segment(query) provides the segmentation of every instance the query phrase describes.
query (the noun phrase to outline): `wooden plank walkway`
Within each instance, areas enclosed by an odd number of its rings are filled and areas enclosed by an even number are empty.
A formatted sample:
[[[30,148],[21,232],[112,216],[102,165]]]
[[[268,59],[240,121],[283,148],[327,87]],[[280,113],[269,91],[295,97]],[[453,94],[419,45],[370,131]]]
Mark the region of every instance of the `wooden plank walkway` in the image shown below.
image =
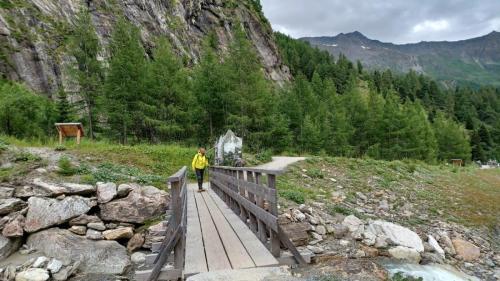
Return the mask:
[[[209,188],[206,192],[198,193],[196,184],[189,184],[187,192],[187,225],[184,274],[187,277],[198,273],[210,271],[248,268],[268,266],[276,266],[280,263],[259,240],[256,236],[234,212]]]

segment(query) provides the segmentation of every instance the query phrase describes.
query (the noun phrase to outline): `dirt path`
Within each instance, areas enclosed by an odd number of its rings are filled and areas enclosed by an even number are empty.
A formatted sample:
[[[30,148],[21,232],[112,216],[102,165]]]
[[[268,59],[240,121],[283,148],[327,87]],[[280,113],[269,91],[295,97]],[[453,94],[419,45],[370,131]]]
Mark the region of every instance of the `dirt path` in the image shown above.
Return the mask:
[[[302,161],[306,159],[305,157],[293,157],[279,156],[275,156],[277,157],[272,157],[272,161],[268,163],[257,166],[255,167],[257,168],[271,170],[276,170],[280,171],[285,170],[288,166],[297,162]]]

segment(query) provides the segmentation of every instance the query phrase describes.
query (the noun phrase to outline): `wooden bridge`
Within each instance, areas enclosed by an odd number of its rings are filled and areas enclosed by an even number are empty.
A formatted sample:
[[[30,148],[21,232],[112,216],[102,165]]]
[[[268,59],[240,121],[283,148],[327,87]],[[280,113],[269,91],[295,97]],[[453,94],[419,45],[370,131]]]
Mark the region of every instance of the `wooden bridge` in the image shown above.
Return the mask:
[[[187,169],[184,167],[168,179],[171,190],[170,218],[163,243],[153,245],[153,254],[147,256],[146,262],[151,265],[149,269],[136,272],[135,280],[179,280],[202,272],[260,267],[278,266],[282,248],[290,249],[297,264],[305,264],[305,261],[278,224],[276,177],[281,171],[265,170],[252,168],[212,167],[209,172],[210,186],[206,192],[197,192],[197,185],[187,184]]]

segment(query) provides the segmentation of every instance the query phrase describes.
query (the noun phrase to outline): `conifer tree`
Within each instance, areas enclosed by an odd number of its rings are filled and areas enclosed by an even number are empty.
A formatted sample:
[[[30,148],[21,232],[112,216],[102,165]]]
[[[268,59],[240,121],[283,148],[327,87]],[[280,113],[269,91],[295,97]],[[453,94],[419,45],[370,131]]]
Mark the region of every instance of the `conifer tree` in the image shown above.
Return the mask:
[[[72,106],[69,102],[68,99],[66,92],[64,90],[60,89],[57,96],[56,107],[58,115],[57,120],[59,122],[71,122],[73,117],[73,113]]]
[[[444,161],[448,161],[451,159],[457,159],[470,160],[471,148],[469,142],[467,133],[464,127],[456,123],[452,120],[446,117],[443,112],[438,112],[433,123],[434,132],[438,147],[438,159]],[[478,159],[472,158],[476,161]],[[474,140],[474,134],[473,136],[473,142]]]
[[[70,72],[74,81],[78,86],[77,94],[82,98],[84,111],[86,112],[87,119],[88,137],[92,139],[94,136],[96,116],[98,101],[102,91],[101,85],[104,77],[102,65],[98,58],[101,49],[97,35],[90,15],[87,9],[83,8],[76,18],[76,22],[70,40],[70,48],[69,52],[75,59],[75,64]]]

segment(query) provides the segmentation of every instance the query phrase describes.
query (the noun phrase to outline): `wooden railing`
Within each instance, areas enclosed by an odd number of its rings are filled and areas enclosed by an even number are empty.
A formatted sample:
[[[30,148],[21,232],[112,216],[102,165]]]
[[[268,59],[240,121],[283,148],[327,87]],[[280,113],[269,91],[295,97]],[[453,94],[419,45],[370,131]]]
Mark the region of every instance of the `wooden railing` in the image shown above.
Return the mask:
[[[209,175],[211,187],[242,220],[243,220],[275,257],[279,257],[281,253],[281,245],[290,250],[299,264],[306,264],[304,259],[295,247],[286,234],[278,224],[278,196],[276,188],[276,176],[282,173],[281,171],[258,169],[254,168],[222,167],[209,167]]]
[[[141,280],[154,281],[158,279],[160,275],[163,275],[162,280],[176,280],[182,276],[182,271],[184,266],[185,252],[185,244],[187,217],[187,169],[184,165],[180,170],[170,177],[167,182],[170,186],[171,192],[171,201],[169,210],[171,216],[168,222],[167,229],[165,233],[165,237],[158,250],[158,254],[154,257],[152,269],[139,272],[136,272],[136,279]],[[174,269],[165,271],[162,268],[173,253]]]

